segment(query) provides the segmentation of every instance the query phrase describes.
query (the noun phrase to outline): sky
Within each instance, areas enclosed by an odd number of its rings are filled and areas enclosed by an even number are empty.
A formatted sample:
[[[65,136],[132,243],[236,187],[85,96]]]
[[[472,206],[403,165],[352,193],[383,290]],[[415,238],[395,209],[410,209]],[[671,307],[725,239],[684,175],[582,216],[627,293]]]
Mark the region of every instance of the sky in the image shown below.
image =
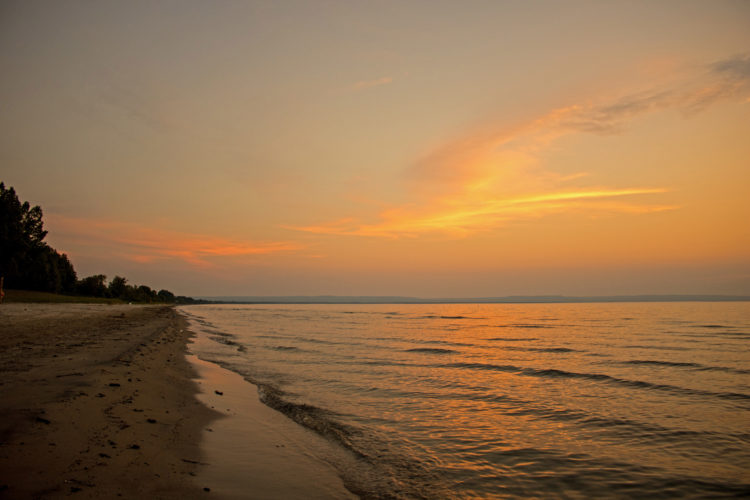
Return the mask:
[[[325,1],[0,1],[0,180],[15,188],[21,199],[43,206],[48,243],[69,256],[80,276],[103,274],[187,295],[402,295],[426,297],[480,297],[513,295],[750,294],[750,1]]]

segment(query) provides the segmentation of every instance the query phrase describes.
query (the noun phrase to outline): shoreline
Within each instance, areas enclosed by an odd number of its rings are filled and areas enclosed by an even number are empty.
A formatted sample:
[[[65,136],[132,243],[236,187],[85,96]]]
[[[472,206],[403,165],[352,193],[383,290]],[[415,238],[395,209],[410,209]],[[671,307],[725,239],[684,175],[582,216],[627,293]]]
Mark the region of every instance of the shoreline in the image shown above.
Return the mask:
[[[186,319],[172,307],[86,304],[45,304],[13,303],[0,305],[0,466],[0,498],[59,498],[75,494],[75,498],[193,498],[206,495],[205,487],[197,482],[196,475],[202,462],[201,437],[204,427],[221,416],[198,401],[197,373],[186,357],[190,336]]]
[[[257,394],[257,387],[238,374],[213,362],[204,360],[193,354],[187,357],[199,373],[198,384],[203,388],[197,397],[205,405],[221,413],[222,417],[213,422],[205,429],[201,442],[203,461],[197,475],[200,484],[208,486],[214,498],[229,500],[262,499],[274,498],[316,500],[360,498],[346,488],[342,479],[328,460],[334,453],[335,445],[262,403]]]
[[[264,404],[258,399],[257,387],[235,373],[200,357],[191,347],[202,341],[213,342],[177,308],[166,306],[83,304],[12,303],[0,305],[0,499],[73,498],[142,498],[167,499],[218,498],[355,498],[325,458],[330,443]]]
[[[355,499],[359,497],[347,488],[334,463],[340,463],[341,454],[348,455],[347,451],[260,401],[259,387],[205,351],[224,345],[216,343],[200,324],[190,320],[191,313],[177,309],[189,322],[189,328],[193,333],[189,341],[187,358],[198,376],[195,380],[199,388],[196,398],[206,406],[222,415],[204,430],[201,442],[204,461],[196,476],[200,483],[208,486],[215,497],[228,500],[280,498],[291,499]]]

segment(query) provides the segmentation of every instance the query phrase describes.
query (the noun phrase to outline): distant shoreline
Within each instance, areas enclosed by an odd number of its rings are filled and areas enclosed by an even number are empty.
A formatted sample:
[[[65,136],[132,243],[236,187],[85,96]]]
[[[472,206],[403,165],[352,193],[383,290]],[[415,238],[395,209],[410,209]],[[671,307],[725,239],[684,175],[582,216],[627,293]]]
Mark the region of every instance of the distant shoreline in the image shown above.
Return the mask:
[[[583,303],[688,302],[741,302],[750,301],[750,296],[732,295],[620,295],[618,296],[516,296],[494,297],[456,298],[429,298],[386,296],[235,296],[195,296],[200,300],[205,300],[215,304],[356,304],[496,304]]]

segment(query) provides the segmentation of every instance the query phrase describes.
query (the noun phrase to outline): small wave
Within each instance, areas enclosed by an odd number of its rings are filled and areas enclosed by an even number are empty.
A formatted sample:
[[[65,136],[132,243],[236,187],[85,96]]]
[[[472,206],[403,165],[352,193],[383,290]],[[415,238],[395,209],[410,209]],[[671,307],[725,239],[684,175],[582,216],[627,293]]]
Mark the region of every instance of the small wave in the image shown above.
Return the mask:
[[[427,344],[431,344],[446,345],[460,347],[474,347],[476,344],[467,343],[455,342],[440,340],[418,340],[414,339],[413,341],[418,343]]]
[[[452,316],[448,315],[427,315],[423,316],[417,318],[419,319],[487,319],[485,318],[481,318],[471,317],[459,315]]]
[[[656,360],[629,360],[621,362],[623,364],[648,365],[663,366],[678,367],[693,368],[699,371],[719,371],[738,374],[750,374],[750,370],[719,366],[710,366],[697,363],[687,362],[675,362]]]
[[[238,346],[239,344],[235,341],[230,339],[229,336],[221,335],[213,335],[209,338],[218,343],[231,346]]]
[[[301,337],[297,337],[293,340],[317,344],[332,345],[351,345],[351,342],[340,342],[318,339]]]
[[[439,366],[450,368],[458,368],[507,372],[527,376],[550,378],[566,378],[583,379],[619,385],[639,389],[655,390],[693,396],[715,397],[720,399],[740,401],[750,401],[750,395],[742,393],[726,392],[717,392],[693,389],[664,384],[656,384],[644,381],[624,379],[604,374],[571,372],[557,369],[546,369],[526,368],[510,365],[500,365],[480,363],[451,363]]]
[[[529,341],[536,341],[540,339],[536,338],[522,338],[502,337],[497,337],[493,338],[489,338],[485,340],[492,341],[504,341],[508,342]]]
[[[455,347],[474,347],[477,345],[475,344],[458,342],[454,342],[445,340],[429,339],[410,338],[409,341],[413,343],[433,345],[445,345]],[[400,337],[371,337],[367,339],[380,342],[399,341],[403,341],[404,339]]]
[[[509,346],[505,346],[501,349],[510,350],[520,351],[539,352],[562,353],[574,352],[578,352],[577,350],[569,348],[560,347],[546,348],[524,347]]]
[[[654,346],[646,345],[625,345],[621,348],[638,349],[642,349],[665,350],[676,350],[680,351],[691,350],[691,348],[684,347],[678,346],[662,346],[652,345]]]
[[[727,367],[713,366],[703,366],[697,370],[704,371],[721,371],[729,373],[741,374],[743,375],[750,374],[750,370]]]
[[[459,352],[454,350],[449,349],[433,348],[411,348],[413,349],[408,349],[403,352],[425,353],[432,354],[451,354]]]
[[[226,337],[231,337],[234,335],[212,328],[203,328],[202,331],[203,332],[207,334],[212,335]]]
[[[703,452],[719,455],[723,452],[717,445],[721,444],[728,447],[737,446],[746,446],[748,442],[748,435],[741,433],[727,433],[715,431],[703,431],[669,428],[657,424],[635,421],[630,419],[595,416],[589,416],[578,420],[577,424],[586,427],[594,427],[599,428],[610,434],[630,440],[637,439],[653,442],[660,442],[667,443],[673,446],[693,446],[704,447],[706,442],[712,443],[712,450],[707,450]]]
[[[536,324],[509,324],[507,325],[497,325],[496,328],[512,328],[533,329],[543,329],[556,328],[552,325]]]
[[[629,442],[635,439],[664,442],[672,444],[684,444],[688,440],[703,442],[708,438],[714,443],[722,442],[728,446],[739,445],[744,446],[750,443],[750,433],[730,433],[715,431],[698,431],[666,427],[661,425],[624,418],[597,415],[581,409],[551,407],[538,401],[519,398],[507,395],[492,394],[488,388],[478,387],[482,393],[468,392],[458,395],[463,399],[505,404],[509,406],[507,414],[517,416],[525,416],[561,422],[571,422],[584,428],[598,428],[614,437],[623,438]],[[454,384],[456,388],[466,389],[466,385]]]
[[[285,399],[283,391],[266,384],[257,384],[259,400],[268,406],[284,414],[299,424],[340,443],[357,454],[357,450],[352,445],[349,438],[352,430],[335,420],[334,415],[330,412],[314,406],[302,403],[295,403]]]
[[[702,367],[704,366],[697,363],[683,362],[675,362],[655,360],[629,360],[621,362],[624,364],[647,365],[665,366],[680,367]]]
[[[233,340],[231,340],[230,335],[226,334],[215,334],[209,337],[209,338],[214,341],[221,344],[229,346],[234,347],[241,353],[247,352],[247,348],[243,345]]]
[[[274,335],[268,334],[264,334],[262,335],[256,335],[255,338],[259,338],[278,339],[286,339],[287,337],[288,336],[280,335]]]

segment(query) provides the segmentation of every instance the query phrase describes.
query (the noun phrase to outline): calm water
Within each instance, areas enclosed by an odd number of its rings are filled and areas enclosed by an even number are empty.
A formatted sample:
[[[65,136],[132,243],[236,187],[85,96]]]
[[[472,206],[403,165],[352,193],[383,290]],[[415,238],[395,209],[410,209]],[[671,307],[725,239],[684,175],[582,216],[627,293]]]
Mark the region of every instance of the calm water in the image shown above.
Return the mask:
[[[447,498],[574,498],[615,497],[712,498],[750,495],[750,303],[626,303],[620,304],[318,305],[194,306],[182,309],[207,340],[193,347],[200,357],[221,363],[259,386],[259,396],[267,404],[339,445],[342,452],[325,458],[338,469],[348,488],[364,497]]]

